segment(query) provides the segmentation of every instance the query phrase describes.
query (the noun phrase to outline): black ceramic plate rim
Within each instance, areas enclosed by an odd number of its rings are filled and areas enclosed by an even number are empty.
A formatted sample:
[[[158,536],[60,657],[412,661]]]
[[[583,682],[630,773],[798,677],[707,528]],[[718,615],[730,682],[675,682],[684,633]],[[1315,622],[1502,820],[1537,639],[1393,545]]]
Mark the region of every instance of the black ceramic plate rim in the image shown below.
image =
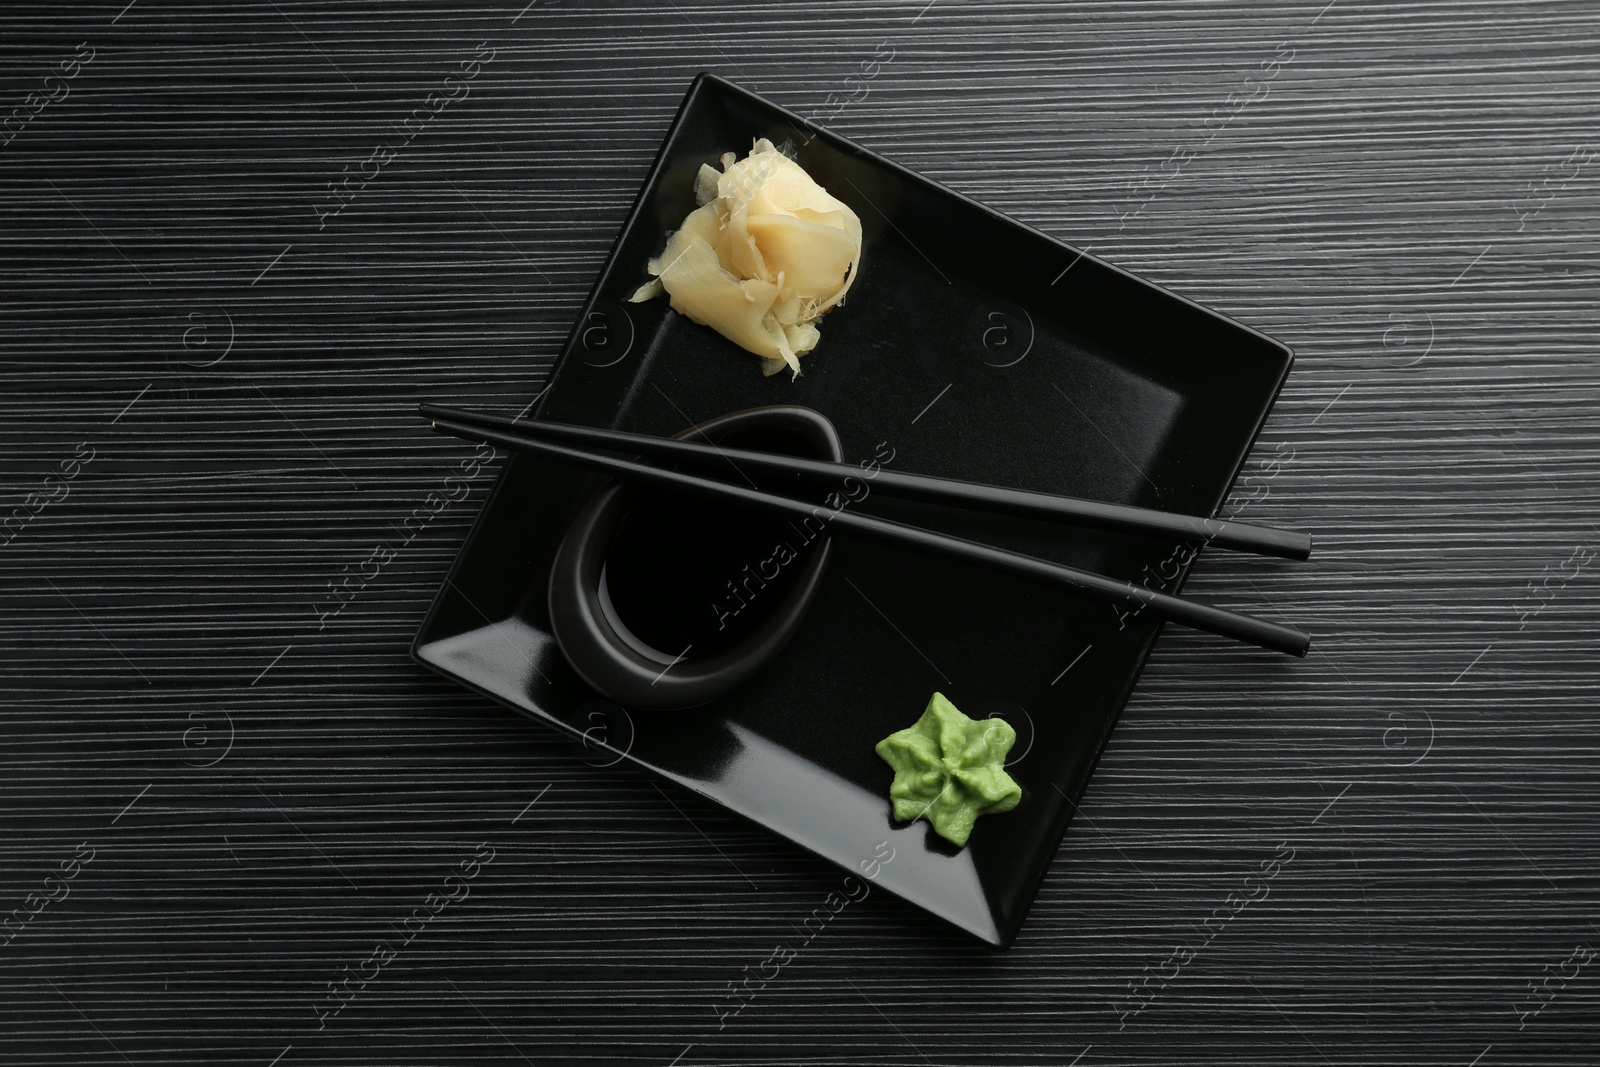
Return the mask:
[[[1018,228],[1076,258],[1084,258],[1127,281],[1248,334],[1283,354],[1280,370],[1244,447],[1233,461],[1234,470],[1212,511],[1228,498],[1295,362],[1294,350],[1282,342],[1232,318],[1075,247],[828,130],[712,72],[704,70],[695,76],[661,141],[645,178],[611,245],[599,274],[585,299],[545,387],[535,399],[530,417],[537,418],[567,365],[584,325],[619,268],[618,251],[664,176],[663,164],[685,118],[709,83],[779,115],[793,127],[810,129],[815,137],[891,171],[898,178],[942,196],[953,197],[974,208],[997,225]],[[503,466],[410,645],[410,658],[427,669],[576,740],[584,735],[552,715],[538,715],[424,657],[420,648],[460,571],[482,534],[483,522],[507,481]],[[748,819],[848,872],[855,873],[846,863],[811,848],[792,834],[762,823],[735,807],[729,807],[690,780],[604,743],[602,748]],[[1098,739],[1082,783],[1086,789],[1164,625],[1148,638],[1128,673],[1127,685]],[[1007,949],[1026,918],[1026,908],[1013,926],[992,938],[935,912],[930,913],[990,946]],[[1034,900],[1051,864],[1041,864],[1027,897]],[[1168,592],[1177,596],[1186,583],[1190,568],[1184,567]],[[1082,792],[1068,799],[1075,809]]]

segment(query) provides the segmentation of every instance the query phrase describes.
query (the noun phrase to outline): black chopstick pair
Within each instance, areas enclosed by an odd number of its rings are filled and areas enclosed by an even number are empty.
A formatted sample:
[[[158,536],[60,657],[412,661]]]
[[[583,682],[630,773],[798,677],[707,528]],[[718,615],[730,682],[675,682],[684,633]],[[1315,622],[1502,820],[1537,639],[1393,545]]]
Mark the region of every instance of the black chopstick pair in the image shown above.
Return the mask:
[[[425,402],[418,410],[439,432],[690,494],[733,501],[796,518],[808,518],[819,507],[812,502],[555,443],[562,442],[672,460],[696,467],[727,468],[730,463],[757,473],[796,475],[809,484],[838,485],[846,475],[860,475],[855,465],[537,420],[520,420]],[[1174,622],[1296,656],[1306,655],[1311,639],[1299,630],[1049,561],[869,515],[829,509],[829,530],[863,540],[945,556],[1006,573],[1032,578]],[[876,490],[910,499],[1069,522],[1077,526],[1174,539],[1293,559],[1308,559],[1312,541],[1308,535],[1251,525],[881,469],[872,480]]]

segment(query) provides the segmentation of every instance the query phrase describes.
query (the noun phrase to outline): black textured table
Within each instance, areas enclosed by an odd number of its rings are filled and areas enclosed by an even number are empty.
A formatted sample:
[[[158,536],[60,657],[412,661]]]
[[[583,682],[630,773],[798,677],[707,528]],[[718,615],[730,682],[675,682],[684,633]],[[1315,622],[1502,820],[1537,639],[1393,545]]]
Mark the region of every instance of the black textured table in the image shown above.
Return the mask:
[[[8,5],[0,19],[1,580],[0,1059],[7,1064],[1082,1064],[1594,1064],[1600,1044],[1600,795],[1596,240],[1600,235],[1600,13],[1586,3],[1077,3],[939,0],[741,4],[512,0],[508,4],[118,1]],[[1162,636],[1016,947],[997,954],[882,893],[848,905],[808,939],[799,930],[839,886],[838,870],[710,805],[604,761],[416,667],[406,649],[494,474],[468,446],[422,433],[413,404],[435,396],[516,412],[536,397],[684,89],[710,68],[985,203],[1288,342],[1300,359],[1229,508],[1241,517],[1316,531],[1311,565],[1206,555],[1186,591],[1311,628],[1318,648],[1301,663],[1175,629]]]

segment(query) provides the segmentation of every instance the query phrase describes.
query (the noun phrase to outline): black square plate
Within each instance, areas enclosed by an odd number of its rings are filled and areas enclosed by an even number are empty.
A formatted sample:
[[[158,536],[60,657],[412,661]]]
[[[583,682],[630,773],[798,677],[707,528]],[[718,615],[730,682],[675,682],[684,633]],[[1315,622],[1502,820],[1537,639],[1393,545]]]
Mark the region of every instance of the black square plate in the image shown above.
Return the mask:
[[[534,417],[664,435],[725,412],[773,403],[807,404],[833,420],[852,462],[892,450],[892,468],[1211,516],[1224,499],[1293,362],[1287,347],[983,207],[711,74],[695,79],[566,346]],[[608,737],[629,760],[744,815],[858,874],[864,862],[892,854],[875,883],[998,947],[1017,933],[1160,627],[1152,621],[957,564],[841,540],[823,587],[797,637],[760,678],[715,704],[688,712],[631,713]],[[668,234],[692,208],[695,171],[727,152],[747,153],[755,136],[790,145],[807,172],[860,215],[865,233],[861,276],[846,305],[830,313],[800,378],[761,376],[759,360],[670,310],[665,300],[625,304]],[[594,476],[515,456],[507,463],[412,648],[419,662],[570,735],[594,734],[601,702],[567,665],[552,636],[545,597],[551,556],[576,509],[600,484]],[[1025,796],[1013,813],[981,819],[966,849],[955,851],[920,822],[898,827],[889,819],[889,770],[872,751],[877,740],[915,721],[936,689],[974,717],[1001,714],[1019,731],[1010,767]],[[1188,563],[1171,543],[1087,533],[1026,521],[871,498],[866,510],[1174,591]]]

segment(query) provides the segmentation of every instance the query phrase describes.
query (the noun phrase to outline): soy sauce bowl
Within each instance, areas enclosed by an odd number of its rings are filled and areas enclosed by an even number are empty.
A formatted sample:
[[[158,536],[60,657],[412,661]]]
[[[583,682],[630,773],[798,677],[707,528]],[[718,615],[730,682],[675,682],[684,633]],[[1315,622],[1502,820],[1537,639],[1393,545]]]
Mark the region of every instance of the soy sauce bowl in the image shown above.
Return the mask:
[[[681,710],[710,703],[747,681],[773,660],[797,631],[822,582],[833,549],[827,534],[749,509],[612,482],[586,502],[563,537],[552,564],[548,600],[552,630],[566,659],[587,684],[623,707],[644,710]],[[677,438],[842,462],[842,446],[832,423],[819,412],[802,406],[776,405],[725,414],[678,434]]]

